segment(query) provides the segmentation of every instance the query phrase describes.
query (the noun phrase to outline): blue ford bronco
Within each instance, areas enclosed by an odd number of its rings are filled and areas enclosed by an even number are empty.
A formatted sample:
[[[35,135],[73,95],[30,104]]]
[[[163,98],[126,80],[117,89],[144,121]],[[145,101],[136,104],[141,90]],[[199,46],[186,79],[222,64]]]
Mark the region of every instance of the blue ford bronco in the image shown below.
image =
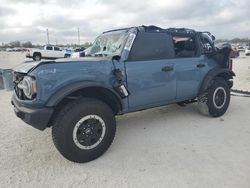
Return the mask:
[[[165,29],[154,26],[141,26],[108,31],[97,37],[88,53],[84,57],[77,59],[61,59],[53,61],[45,61],[22,64],[13,70],[15,89],[12,99],[16,115],[25,122],[40,130],[52,127],[52,136],[55,146],[64,157],[71,161],[82,163],[96,159],[106,151],[113,141],[116,130],[116,123],[115,116],[127,113],[174,103],[184,105],[188,103],[197,102],[206,110],[207,114],[213,117],[222,116],[228,108],[230,100],[230,89],[233,84],[232,80],[235,75],[232,69],[232,63],[230,57],[231,47],[227,46],[220,48],[215,47],[214,43],[215,37],[208,32],[198,32],[194,30],[182,28],[171,28]]]

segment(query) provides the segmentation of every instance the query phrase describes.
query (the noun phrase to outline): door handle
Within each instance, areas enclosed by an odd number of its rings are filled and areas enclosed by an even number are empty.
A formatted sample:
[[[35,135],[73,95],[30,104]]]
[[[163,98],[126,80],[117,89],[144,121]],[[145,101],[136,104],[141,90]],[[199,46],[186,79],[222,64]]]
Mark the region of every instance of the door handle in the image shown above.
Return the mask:
[[[205,64],[198,64],[197,67],[200,68],[205,67]]]
[[[173,69],[174,68],[170,66],[166,66],[161,69],[164,73],[165,72],[172,71]]]

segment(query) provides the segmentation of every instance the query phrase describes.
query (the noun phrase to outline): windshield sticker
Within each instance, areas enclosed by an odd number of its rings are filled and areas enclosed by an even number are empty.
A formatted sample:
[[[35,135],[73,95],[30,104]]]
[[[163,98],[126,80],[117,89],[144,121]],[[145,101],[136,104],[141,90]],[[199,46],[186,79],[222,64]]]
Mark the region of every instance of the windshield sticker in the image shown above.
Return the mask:
[[[130,51],[136,36],[134,33],[130,33],[128,38],[124,49]]]

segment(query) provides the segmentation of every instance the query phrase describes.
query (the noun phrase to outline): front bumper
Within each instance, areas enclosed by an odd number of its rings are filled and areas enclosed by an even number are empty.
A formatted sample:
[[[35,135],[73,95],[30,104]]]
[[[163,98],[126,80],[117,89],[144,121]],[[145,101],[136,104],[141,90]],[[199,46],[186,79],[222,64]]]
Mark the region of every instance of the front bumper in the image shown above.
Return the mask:
[[[40,130],[44,130],[48,125],[50,119],[55,109],[46,107],[40,108],[31,108],[25,107],[20,104],[15,97],[16,96],[13,96],[11,102],[14,107],[14,111],[17,117],[18,117],[28,124]]]

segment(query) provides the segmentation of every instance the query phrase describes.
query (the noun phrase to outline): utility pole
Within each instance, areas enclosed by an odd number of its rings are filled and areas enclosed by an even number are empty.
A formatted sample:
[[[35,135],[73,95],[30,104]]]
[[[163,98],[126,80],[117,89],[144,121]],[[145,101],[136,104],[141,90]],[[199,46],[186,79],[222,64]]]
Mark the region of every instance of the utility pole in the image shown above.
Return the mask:
[[[78,44],[80,47],[80,29],[78,27]]]
[[[46,29],[47,37],[47,44],[49,44],[49,33],[48,29]]]

